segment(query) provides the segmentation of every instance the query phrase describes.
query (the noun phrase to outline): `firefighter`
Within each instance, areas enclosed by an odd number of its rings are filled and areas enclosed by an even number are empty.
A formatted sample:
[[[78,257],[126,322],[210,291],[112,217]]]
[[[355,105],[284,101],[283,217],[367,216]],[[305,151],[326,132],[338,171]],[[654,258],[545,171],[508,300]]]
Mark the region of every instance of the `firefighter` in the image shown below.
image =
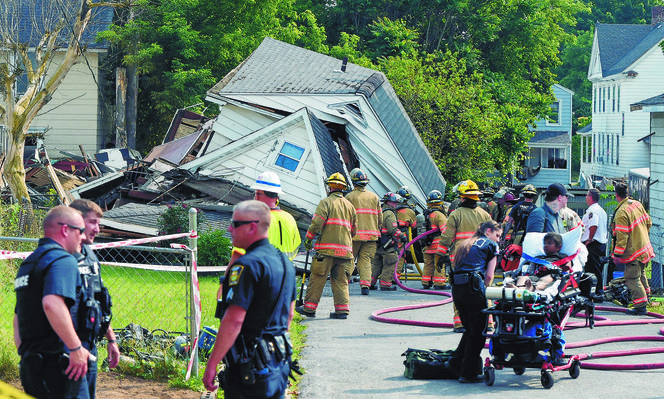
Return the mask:
[[[462,200],[456,210],[451,213],[446,223],[441,232],[441,236],[438,248],[438,255],[442,258],[444,263],[447,264],[454,261],[454,254],[457,248],[466,240],[472,237],[482,223],[491,220],[491,216],[485,211],[477,205],[481,193],[476,183],[471,180],[466,180],[461,183],[458,190]],[[457,311],[455,307],[454,320],[454,332],[465,332]]]
[[[345,271],[350,268],[353,261],[352,238],[356,233],[356,212],[354,207],[343,195],[343,191],[347,186],[345,178],[339,173],[334,173],[325,181],[330,190],[328,196],[320,202],[317,207],[310,226],[307,232],[304,245],[307,250],[316,249],[316,254],[312,263],[308,286],[303,305],[296,308],[297,312],[307,317],[314,317],[328,276],[331,282],[335,311],[329,314],[332,319],[346,319],[349,312],[349,300],[348,279]],[[312,245],[315,238],[317,243]]]
[[[615,264],[625,264],[625,282],[630,292],[633,302],[634,308],[625,312],[631,315],[645,315],[647,311],[648,297],[650,289],[645,271],[649,261],[655,257],[653,248],[649,238],[649,231],[652,225],[652,220],[641,203],[628,197],[628,186],[622,182],[615,185],[615,198],[619,203],[616,208],[610,226],[614,236],[614,247],[612,255]]]
[[[441,192],[437,190],[432,190],[427,197],[427,208],[424,212],[425,224],[425,231],[433,230],[437,231],[428,235],[424,238],[424,251],[423,255],[424,263],[422,282],[423,289],[428,289],[433,285],[435,289],[450,289],[447,279],[447,274],[444,265],[439,264],[439,257],[436,255],[440,238],[440,230],[445,226],[447,219],[442,210],[443,196]]]
[[[380,236],[380,229],[382,222],[382,214],[380,200],[377,195],[366,188],[369,180],[365,172],[358,168],[354,168],[350,173],[355,188],[346,197],[355,208],[357,216],[357,231],[353,238],[353,254],[356,260],[360,278],[361,294],[368,295],[371,282],[371,264],[376,252],[376,241]],[[349,277],[352,274],[354,268],[351,263],[351,267],[346,271]]]
[[[382,221],[381,234],[375,256],[372,261],[372,273],[370,290],[378,289],[376,285],[380,278],[380,291],[395,291],[397,288],[392,283],[395,267],[398,257],[398,251],[408,240],[405,234],[398,227],[396,208],[402,201],[400,196],[391,192],[387,192],[382,199],[383,204],[382,211]]]
[[[501,239],[501,243],[504,247],[506,242],[512,244],[521,245],[525,232],[528,216],[536,206],[534,200],[538,193],[532,184],[527,184],[521,191],[521,195],[523,196],[523,200],[519,202],[513,207],[508,216],[508,219],[503,232],[503,236]],[[512,229],[510,234],[508,232]]]
[[[396,207],[399,228],[409,240],[412,238],[412,232],[416,232],[417,220],[417,213],[414,208],[414,205],[407,203],[411,196],[410,190],[407,186],[403,186],[398,190],[397,195],[401,196],[402,202]],[[399,261],[397,268],[398,272],[402,271],[405,263],[406,256],[404,255]]]

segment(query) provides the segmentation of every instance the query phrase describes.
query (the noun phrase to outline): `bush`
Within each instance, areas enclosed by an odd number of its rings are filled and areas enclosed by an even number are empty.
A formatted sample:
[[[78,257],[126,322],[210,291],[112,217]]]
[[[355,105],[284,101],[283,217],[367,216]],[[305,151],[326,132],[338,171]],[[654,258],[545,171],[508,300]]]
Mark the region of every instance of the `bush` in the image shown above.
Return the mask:
[[[232,248],[230,239],[224,236],[225,232],[217,230],[201,234],[198,240],[198,263],[201,265],[213,266],[222,265],[227,265],[230,259]]]
[[[158,217],[158,235],[164,235],[176,234],[190,231],[189,230],[189,211],[191,208],[186,204],[178,203],[174,205],[168,205],[168,209]],[[197,222],[199,230],[204,219],[203,212],[199,210],[197,214]],[[176,240],[181,243],[187,243],[187,239],[185,238]]]

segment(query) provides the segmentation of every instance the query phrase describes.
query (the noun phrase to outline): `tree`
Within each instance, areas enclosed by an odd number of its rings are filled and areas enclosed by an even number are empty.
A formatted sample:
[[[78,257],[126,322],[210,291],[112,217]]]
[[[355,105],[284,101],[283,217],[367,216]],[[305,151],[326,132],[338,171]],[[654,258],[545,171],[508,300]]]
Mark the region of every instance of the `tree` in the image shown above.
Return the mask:
[[[486,175],[494,170],[494,159],[500,158],[501,147],[497,143],[500,137],[500,112],[488,87],[484,84],[482,75],[477,72],[469,73],[463,60],[449,51],[445,53],[428,54],[424,58],[414,57],[407,58],[389,57],[382,60],[379,65],[390,81],[444,177],[451,183],[470,178],[484,180]]]
[[[111,68],[121,65],[137,65],[140,73],[139,86],[137,133],[137,148],[145,153],[155,145],[160,143],[176,110],[180,108],[189,107],[194,111],[214,115],[217,109],[207,110],[205,102],[206,91],[240,63],[268,36],[316,51],[328,52],[327,39],[324,30],[317,23],[316,17],[309,11],[295,12],[293,0],[241,0],[232,2],[213,0],[162,0],[158,2],[142,0],[133,17],[113,26],[101,36],[116,46],[115,62]]]
[[[20,0],[4,0],[0,5],[0,39],[3,43],[0,47],[0,117],[6,128],[9,141],[4,168],[4,175],[15,198],[22,202],[30,199],[25,181],[25,172],[23,161],[24,141],[30,125],[39,112],[50,100],[63,81],[74,64],[85,50],[86,32],[93,17],[93,10],[104,5],[121,5],[112,1],[78,0],[46,0],[27,2]],[[24,78],[25,92],[21,93],[17,92],[17,84]]]

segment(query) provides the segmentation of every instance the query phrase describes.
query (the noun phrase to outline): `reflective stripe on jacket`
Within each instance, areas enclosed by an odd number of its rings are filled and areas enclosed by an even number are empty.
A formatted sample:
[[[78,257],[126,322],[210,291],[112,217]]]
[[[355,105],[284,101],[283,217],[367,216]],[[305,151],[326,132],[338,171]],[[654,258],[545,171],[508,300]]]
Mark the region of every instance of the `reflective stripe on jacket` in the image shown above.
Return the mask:
[[[357,229],[356,233],[353,237],[353,241],[376,241],[380,236],[380,229],[382,222],[382,213],[380,204],[380,200],[374,192],[367,191],[365,187],[358,186],[350,193],[345,198],[352,203],[355,208],[357,217]]]
[[[439,210],[435,210],[429,214],[428,217],[431,229],[437,229],[441,232],[447,222],[447,217]],[[435,254],[438,250],[439,245],[441,237],[439,233],[431,233],[435,235],[431,244],[425,248],[425,253]]]
[[[340,191],[336,191],[329,194],[326,198],[321,201],[317,207],[310,226],[307,232],[307,239],[313,240],[316,236],[320,235],[315,243],[314,248],[318,254],[331,256],[349,259],[353,259],[352,246],[352,238],[356,231],[356,212],[354,207],[349,201],[345,199]]]
[[[441,237],[437,252],[441,255],[447,255],[453,260],[454,250],[465,240],[471,238],[483,222],[491,220],[490,214],[478,206],[473,209],[463,206],[459,206],[455,211],[451,213],[446,223],[441,232]]]
[[[621,258],[626,264],[635,260],[645,263],[654,258],[654,251],[649,238],[649,231],[652,225],[652,220],[640,202],[632,199],[625,199],[618,204],[611,228],[615,239],[614,256]]]

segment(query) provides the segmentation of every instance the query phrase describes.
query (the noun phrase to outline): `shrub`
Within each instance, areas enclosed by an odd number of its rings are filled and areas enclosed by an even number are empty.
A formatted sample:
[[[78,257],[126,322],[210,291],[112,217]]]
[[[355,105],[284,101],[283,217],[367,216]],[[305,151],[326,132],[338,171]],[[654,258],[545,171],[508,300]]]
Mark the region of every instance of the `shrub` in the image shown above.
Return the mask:
[[[191,207],[183,203],[178,203],[174,205],[168,205],[168,209],[158,217],[158,235],[164,235],[176,234],[190,231],[189,230],[189,211]],[[199,230],[204,219],[203,212],[199,210],[197,214],[197,222]],[[188,242],[186,238],[178,239],[178,242],[184,243]]]
[[[232,248],[230,239],[224,236],[225,232],[223,231],[216,230],[201,234],[198,240],[198,263],[202,265],[212,266],[215,265],[227,265],[230,259]]]

